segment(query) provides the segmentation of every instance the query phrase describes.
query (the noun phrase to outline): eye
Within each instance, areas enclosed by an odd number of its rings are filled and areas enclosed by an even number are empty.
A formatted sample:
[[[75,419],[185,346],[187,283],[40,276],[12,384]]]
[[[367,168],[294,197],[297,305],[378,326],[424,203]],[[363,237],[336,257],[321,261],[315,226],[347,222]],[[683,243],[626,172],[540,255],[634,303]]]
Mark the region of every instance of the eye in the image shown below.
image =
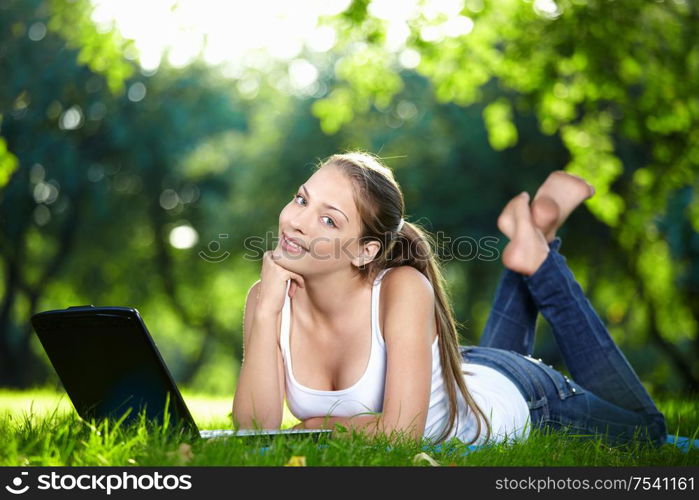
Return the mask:
[[[330,222],[332,225],[332,227],[337,227],[333,220],[329,217],[327,216],[323,216],[323,218],[327,218]]]
[[[323,216],[323,218],[327,218],[330,222],[330,224],[325,224],[327,225],[331,225],[331,227],[335,227],[336,228],[337,226],[333,220],[333,219],[328,216]],[[296,193],[294,197],[294,201],[295,201],[299,198],[303,199],[305,202],[305,198],[300,193]],[[306,205],[301,205],[304,206]]]

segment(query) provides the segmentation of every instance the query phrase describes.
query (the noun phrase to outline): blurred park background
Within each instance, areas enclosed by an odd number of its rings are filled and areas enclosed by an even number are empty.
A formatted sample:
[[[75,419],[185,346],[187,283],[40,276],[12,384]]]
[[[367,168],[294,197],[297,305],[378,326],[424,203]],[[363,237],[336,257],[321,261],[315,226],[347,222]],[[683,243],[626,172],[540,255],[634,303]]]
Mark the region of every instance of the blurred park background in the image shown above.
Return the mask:
[[[405,192],[407,219],[454,238],[497,237],[499,250],[507,243],[496,227],[496,216],[509,198],[525,189],[532,193],[552,170],[561,169],[585,177],[598,191],[564,226],[562,251],[614,337],[653,394],[699,393],[699,7],[694,0],[322,0],[233,2],[188,0],[1,0],[0,15],[0,388],[61,387],[28,320],[36,312],[85,304],[137,307],[177,382],[185,390],[232,397],[241,356],[243,307],[247,291],[259,276],[261,254],[246,248],[244,239],[258,236],[274,247],[279,212],[320,159],[348,149],[364,149],[383,157]],[[465,345],[478,343],[502,265],[491,256],[443,260]],[[549,329],[541,318],[535,355],[563,368]]]

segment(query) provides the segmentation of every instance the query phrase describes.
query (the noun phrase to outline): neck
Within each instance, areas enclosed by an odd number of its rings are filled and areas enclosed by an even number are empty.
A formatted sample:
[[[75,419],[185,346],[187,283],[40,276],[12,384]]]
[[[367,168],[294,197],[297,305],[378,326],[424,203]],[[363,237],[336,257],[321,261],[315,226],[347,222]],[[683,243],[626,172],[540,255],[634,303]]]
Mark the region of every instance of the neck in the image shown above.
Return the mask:
[[[322,325],[343,324],[348,317],[355,317],[359,302],[364,303],[366,299],[366,292],[370,291],[370,287],[358,272],[349,269],[333,273],[314,276],[304,276],[305,288],[297,288],[293,298],[308,314],[315,325]]]

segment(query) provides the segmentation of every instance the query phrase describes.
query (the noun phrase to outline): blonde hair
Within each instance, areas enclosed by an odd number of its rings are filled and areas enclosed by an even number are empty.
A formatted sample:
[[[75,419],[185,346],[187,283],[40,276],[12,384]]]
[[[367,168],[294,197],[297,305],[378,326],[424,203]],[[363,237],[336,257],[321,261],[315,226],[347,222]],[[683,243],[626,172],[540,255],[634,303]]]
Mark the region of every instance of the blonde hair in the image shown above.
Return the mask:
[[[434,250],[434,238],[417,224],[403,220],[405,206],[401,190],[390,169],[371,153],[355,151],[332,155],[318,164],[316,168],[331,165],[339,166],[352,182],[354,189],[354,198],[362,223],[361,241],[376,240],[382,244],[382,248],[373,260],[358,269],[370,283],[382,269],[405,265],[415,268],[428,278],[434,290],[439,341],[439,351],[445,387],[449,402],[449,417],[447,426],[437,440],[442,442],[453,429],[458,413],[457,390],[461,393],[470,410],[476,415],[477,431],[474,437],[468,444],[475,442],[481,434],[483,421],[487,428],[486,442],[491,436],[491,426],[485,414],[476,403],[467,388],[461,367],[462,359],[460,354],[457,327],[440,264]]]

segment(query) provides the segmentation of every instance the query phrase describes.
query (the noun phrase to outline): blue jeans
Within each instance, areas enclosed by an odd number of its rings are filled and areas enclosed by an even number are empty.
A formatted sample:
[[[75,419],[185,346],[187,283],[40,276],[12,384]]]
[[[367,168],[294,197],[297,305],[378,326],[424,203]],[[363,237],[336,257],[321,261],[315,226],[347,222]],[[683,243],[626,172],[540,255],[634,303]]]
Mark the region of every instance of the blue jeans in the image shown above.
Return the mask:
[[[628,361],[613,340],[568,267],[565,259],[558,251],[562,240],[557,238],[551,242],[548,256],[536,272],[527,276],[505,269],[498,285],[493,305],[479,346],[461,346],[461,353],[464,361],[497,369],[512,380],[528,402],[532,427],[549,428],[595,437],[603,436],[614,445],[639,440],[659,446],[666,442],[667,429],[664,416],[657,408]],[[544,316],[550,325],[571,379],[531,356],[538,311]]]

